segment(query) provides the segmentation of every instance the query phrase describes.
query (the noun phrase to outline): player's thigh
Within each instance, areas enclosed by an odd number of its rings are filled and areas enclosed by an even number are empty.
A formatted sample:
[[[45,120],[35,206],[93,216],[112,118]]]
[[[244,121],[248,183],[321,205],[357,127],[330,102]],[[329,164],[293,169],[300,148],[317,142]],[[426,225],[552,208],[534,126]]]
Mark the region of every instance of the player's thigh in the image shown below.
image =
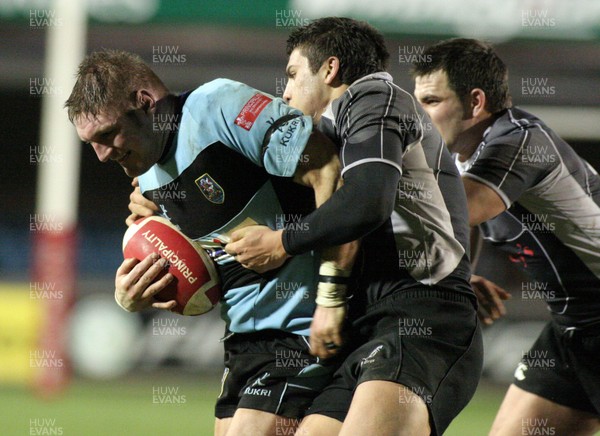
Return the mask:
[[[505,436],[535,434],[545,434],[577,436],[592,435],[600,429],[600,418],[589,413],[558,404],[535,394],[526,391],[512,384],[507,392],[492,426],[490,436]]]
[[[230,425],[232,418],[221,418],[223,419],[216,418],[215,420],[214,431],[214,436],[224,436],[226,435]]]
[[[387,381],[372,380],[361,383],[356,390],[347,416],[343,424],[340,436],[348,436],[359,435],[363,436],[412,435],[416,436],[421,435],[426,436],[430,434],[429,417],[428,409],[423,400],[410,389],[400,384]]]
[[[258,436],[293,435],[299,423],[297,419],[284,417],[271,413],[258,410],[242,408],[238,408],[232,418],[227,432],[227,436]]]
[[[295,434],[295,436],[334,436],[338,434],[342,426],[342,422],[328,416],[317,414],[313,414],[305,417],[302,421]]]

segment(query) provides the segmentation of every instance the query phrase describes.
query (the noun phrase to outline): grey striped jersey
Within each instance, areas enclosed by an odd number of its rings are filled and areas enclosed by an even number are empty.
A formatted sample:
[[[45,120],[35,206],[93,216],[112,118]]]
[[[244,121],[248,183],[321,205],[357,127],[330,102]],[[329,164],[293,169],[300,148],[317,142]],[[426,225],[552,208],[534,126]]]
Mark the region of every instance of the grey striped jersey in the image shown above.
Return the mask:
[[[504,110],[486,132],[482,142],[468,161],[458,164],[464,176],[485,184],[498,194],[507,207],[505,212],[481,225],[484,238],[505,251],[511,261],[527,274],[529,281],[521,284],[520,295],[523,299],[545,299],[556,321],[565,326],[582,326],[600,321],[600,179],[596,171],[553,131],[535,116],[517,108]]]
[[[319,127],[340,146],[340,158],[343,166],[342,175],[351,169],[369,162],[383,162],[395,168],[402,174],[396,194],[394,213],[385,224],[362,239],[362,245],[365,251],[363,273],[368,281],[368,299],[373,302],[393,292],[414,287],[431,286],[473,295],[469,284],[470,270],[468,259],[468,227],[466,201],[463,185],[452,158],[428,116],[409,93],[394,84],[389,74],[382,72],[366,76],[353,83],[340,98],[336,99],[325,113]],[[373,190],[372,196],[381,195]]]

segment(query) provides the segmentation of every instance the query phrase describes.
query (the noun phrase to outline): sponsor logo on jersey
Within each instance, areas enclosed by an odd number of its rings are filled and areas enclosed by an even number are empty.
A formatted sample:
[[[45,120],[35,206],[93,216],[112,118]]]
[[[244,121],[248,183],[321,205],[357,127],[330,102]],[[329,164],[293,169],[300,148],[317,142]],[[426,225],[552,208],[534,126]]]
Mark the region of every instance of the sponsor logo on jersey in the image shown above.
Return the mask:
[[[271,98],[263,94],[257,93],[245,104],[233,123],[244,129],[249,131],[252,127],[258,116],[263,110],[272,100]]]
[[[206,199],[213,203],[218,204],[223,204],[225,195],[223,188],[222,188],[207,172],[194,181]]]
[[[244,394],[248,395],[269,396],[271,395],[271,390],[269,389],[264,389],[248,387],[244,390]]]

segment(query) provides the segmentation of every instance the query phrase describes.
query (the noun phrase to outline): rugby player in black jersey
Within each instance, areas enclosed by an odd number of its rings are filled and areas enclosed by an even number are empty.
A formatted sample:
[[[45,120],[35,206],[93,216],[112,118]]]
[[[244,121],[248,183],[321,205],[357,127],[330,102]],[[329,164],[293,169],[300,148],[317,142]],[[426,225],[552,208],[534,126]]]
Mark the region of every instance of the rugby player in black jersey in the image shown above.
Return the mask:
[[[349,301],[349,313],[353,323],[350,338],[362,337],[362,344],[347,358],[331,384],[316,398],[299,430],[300,434],[382,435],[403,434],[420,435],[441,434],[472,397],[480,376],[482,361],[482,346],[476,311],[476,298],[469,284],[468,237],[466,198],[458,172],[440,136],[425,113],[411,95],[394,84],[391,76],[384,71],[389,56],[381,34],[365,23],[345,18],[321,18],[292,32],[288,40],[289,59],[286,71],[289,79],[283,96],[290,104],[311,115],[318,125],[339,147],[344,185],[324,204],[305,219],[303,230],[272,231],[263,227],[246,228],[232,235],[233,242],[226,247],[244,265],[262,270],[281,264],[287,257],[308,251],[360,239],[362,252],[356,262],[360,273],[358,289]],[[312,320],[311,343],[329,342],[330,338],[326,317]],[[346,301],[341,293],[328,296],[342,308]],[[316,300],[321,313],[328,313]]]
[[[454,152],[467,194],[470,226],[479,226],[483,237],[504,252],[529,278],[527,289],[541,289],[553,317],[532,348],[524,355],[491,430],[492,435],[539,434],[591,435],[600,429],[600,179],[596,171],[538,117],[511,105],[507,68],[489,44],[471,39],[453,39],[441,42],[424,51],[424,61],[414,64],[415,95],[436,125],[450,150]]]

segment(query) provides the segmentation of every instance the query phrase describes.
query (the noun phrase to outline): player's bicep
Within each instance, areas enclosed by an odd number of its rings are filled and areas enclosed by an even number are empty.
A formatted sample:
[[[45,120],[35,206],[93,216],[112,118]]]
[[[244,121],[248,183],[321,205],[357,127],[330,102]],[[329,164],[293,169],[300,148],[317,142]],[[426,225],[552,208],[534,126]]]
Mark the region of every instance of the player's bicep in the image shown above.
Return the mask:
[[[342,152],[343,173],[361,164],[373,162],[381,162],[386,163],[394,167],[400,172],[402,172],[401,166],[403,151],[403,144],[402,139],[394,129],[382,129],[381,126],[371,126],[365,127],[351,134],[344,145]]]
[[[462,179],[467,197],[469,217],[469,222],[470,226],[476,226],[498,215],[507,209],[503,200],[497,192],[483,183],[479,182],[468,177],[463,177]]]
[[[531,188],[552,169],[550,165],[537,163],[540,156],[536,156],[537,151],[532,154],[531,150],[537,148],[530,146],[531,135],[526,130],[517,137],[511,138],[500,138],[487,143],[478,154],[476,159],[465,175],[486,185],[499,195],[507,208],[521,197],[527,190]]]

